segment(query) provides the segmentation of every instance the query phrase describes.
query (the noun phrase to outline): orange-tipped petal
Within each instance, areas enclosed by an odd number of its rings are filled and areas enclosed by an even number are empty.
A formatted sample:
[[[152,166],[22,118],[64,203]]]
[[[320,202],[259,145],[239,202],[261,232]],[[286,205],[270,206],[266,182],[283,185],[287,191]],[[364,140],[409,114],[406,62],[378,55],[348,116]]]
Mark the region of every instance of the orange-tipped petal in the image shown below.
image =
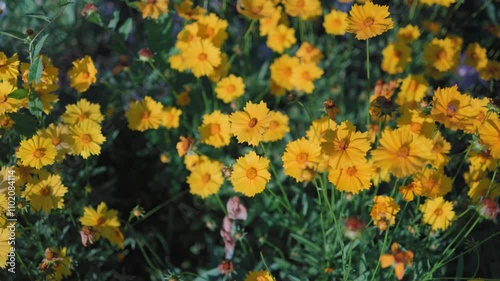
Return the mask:
[[[403,262],[397,262],[395,266],[395,273],[398,280],[402,280],[404,273],[405,267]]]
[[[381,267],[384,268],[391,266],[395,261],[394,256],[389,254],[384,254],[380,256],[380,259]]]

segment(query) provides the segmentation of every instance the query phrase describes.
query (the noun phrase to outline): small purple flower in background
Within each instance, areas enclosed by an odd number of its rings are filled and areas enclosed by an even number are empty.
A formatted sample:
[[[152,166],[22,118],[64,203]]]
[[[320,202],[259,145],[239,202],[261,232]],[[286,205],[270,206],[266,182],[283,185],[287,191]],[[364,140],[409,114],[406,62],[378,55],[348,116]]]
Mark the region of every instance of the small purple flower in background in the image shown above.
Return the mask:
[[[457,77],[451,82],[457,84],[460,91],[467,91],[470,86],[477,82],[481,83],[486,85],[484,81],[480,79],[478,73],[473,67],[469,66],[464,63],[465,57],[463,54],[460,60],[460,64],[457,68],[455,73]]]
[[[234,196],[235,197],[230,198],[227,203],[227,210],[229,218],[233,220],[246,220],[247,218],[247,211],[245,206],[244,206],[240,203],[240,199],[238,197]]]
[[[351,8],[352,4],[353,6],[354,1],[338,0],[336,0],[335,2],[336,6],[335,4],[337,10],[345,12],[349,12]]]

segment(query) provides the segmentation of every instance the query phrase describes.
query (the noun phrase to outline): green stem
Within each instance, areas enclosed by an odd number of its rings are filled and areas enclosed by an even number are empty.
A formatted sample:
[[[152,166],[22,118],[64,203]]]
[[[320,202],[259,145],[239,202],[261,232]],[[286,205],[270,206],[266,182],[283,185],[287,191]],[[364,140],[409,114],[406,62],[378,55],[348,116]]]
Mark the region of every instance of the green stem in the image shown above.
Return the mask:
[[[452,183],[454,183],[456,178],[458,175],[465,161],[468,157],[469,154],[472,147],[473,146],[469,144],[469,146],[464,157],[465,158],[462,158],[461,162],[452,180]]]
[[[148,61],[148,63],[150,66],[158,76],[168,84],[172,92],[176,98],[179,96],[178,92],[176,91],[174,86],[170,80],[160,71],[159,71],[153,63],[152,61]]]
[[[228,214],[226,208],[225,208],[223,203],[218,193],[216,193],[215,196],[218,202],[220,207],[224,213],[226,217]]]
[[[489,185],[488,190],[486,194],[485,198],[488,198],[489,195],[492,190],[493,185],[495,181],[497,173],[499,169],[499,164],[500,160],[497,160],[496,165],[496,167],[492,178]]]
[[[261,141],[260,144],[266,158],[269,159],[270,166],[274,176],[278,184],[285,202],[286,202],[287,208],[287,209],[291,209],[291,204],[289,201],[284,188],[280,180],[279,179],[278,174],[265,148],[265,147]]]
[[[385,229],[386,233],[384,239],[382,248],[379,255],[380,256],[382,255],[385,249],[387,241],[389,230],[390,229]],[[372,276],[371,281],[373,281],[380,266],[380,259],[378,259],[377,264]]]

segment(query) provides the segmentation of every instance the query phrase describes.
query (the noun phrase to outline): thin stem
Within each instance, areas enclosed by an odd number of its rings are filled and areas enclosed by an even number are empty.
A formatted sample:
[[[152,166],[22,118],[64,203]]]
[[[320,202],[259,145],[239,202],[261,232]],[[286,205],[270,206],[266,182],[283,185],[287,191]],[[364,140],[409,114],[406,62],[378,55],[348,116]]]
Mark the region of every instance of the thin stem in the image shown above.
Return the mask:
[[[489,185],[488,190],[486,194],[485,198],[488,198],[489,195],[492,190],[493,185],[495,181],[497,173],[499,169],[499,164],[500,160],[497,160],[496,165],[496,167],[492,178]]]
[[[282,195],[286,203],[287,207],[287,209],[291,209],[291,204],[289,201],[284,188],[280,180],[279,179],[278,174],[265,148],[265,147],[261,141],[260,144],[266,158],[270,160],[270,166],[274,176],[277,182],[282,193]]]
[[[228,214],[226,208],[225,208],[223,203],[218,193],[216,193],[215,196],[218,202],[220,207],[224,213],[226,217]]]
[[[150,66],[158,76],[168,84],[172,92],[176,98],[177,98],[179,94],[178,93],[175,89],[175,88],[171,81],[160,71],[159,71],[153,63],[152,61],[148,61],[148,63]]]
[[[386,232],[384,239],[382,248],[380,252],[379,256],[382,255],[385,249],[388,236],[389,230],[389,228],[385,230]],[[378,259],[377,264],[372,276],[371,281],[373,281],[380,266],[380,259]]]

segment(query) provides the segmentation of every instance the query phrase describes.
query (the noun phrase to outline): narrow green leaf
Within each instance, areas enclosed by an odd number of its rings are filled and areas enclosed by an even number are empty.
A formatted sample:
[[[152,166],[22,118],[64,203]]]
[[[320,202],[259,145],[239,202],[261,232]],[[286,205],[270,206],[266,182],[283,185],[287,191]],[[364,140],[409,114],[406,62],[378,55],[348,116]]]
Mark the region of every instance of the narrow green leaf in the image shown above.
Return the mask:
[[[38,84],[41,78],[43,70],[43,66],[42,61],[40,57],[37,57],[33,62],[33,63],[34,64],[30,65],[28,77],[28,83],[35,81],[36,84]]]
[[[0,34],[13,38],[24,41],[26,36],[22,33],[16,31],[10,30],[6,31],[0,31]]]
[[[50,22],[49,18],[46,16],[42,14],[30,13],[26,14],[23,16],[32,17],[30,18],[35,18],[43,20],[47,22]]]
[[[8,95],[9,98],[20,99],[26,98],[28,95],[28,90],[26,89],[18,89]]]
[[[321,248],[319,246],[303,237],[298,235],[294,233],[291,233],[290,236],[295,239],[299,242],[303,244],[307,247],[312,251],[319,252],[321,251]]]
[[[45,41],[49,35],[50,34],[46,34],[39,40],[38,41],[35,46],[32,56],[33,57],[37,57],[43,47]]]
[[[127,40],[132,30],[133,26],[133,22],[131,18],[128,18],[121,27],[120,27],[118,31],[119,33],[124,35],[125,40]]]
[[[8,115],[10,116],[10,117],[15,123],[13,129],[15,130],[21,135],[28,137],[30,137],[36,132],[37,128],[37,120],[31,116],[26,114],[18,113],[12,113]]]
[[[58,3],[60,7],[64,7],[65,6],[73,3],[72,1],[64,0],[59,0],[59,3]]]

